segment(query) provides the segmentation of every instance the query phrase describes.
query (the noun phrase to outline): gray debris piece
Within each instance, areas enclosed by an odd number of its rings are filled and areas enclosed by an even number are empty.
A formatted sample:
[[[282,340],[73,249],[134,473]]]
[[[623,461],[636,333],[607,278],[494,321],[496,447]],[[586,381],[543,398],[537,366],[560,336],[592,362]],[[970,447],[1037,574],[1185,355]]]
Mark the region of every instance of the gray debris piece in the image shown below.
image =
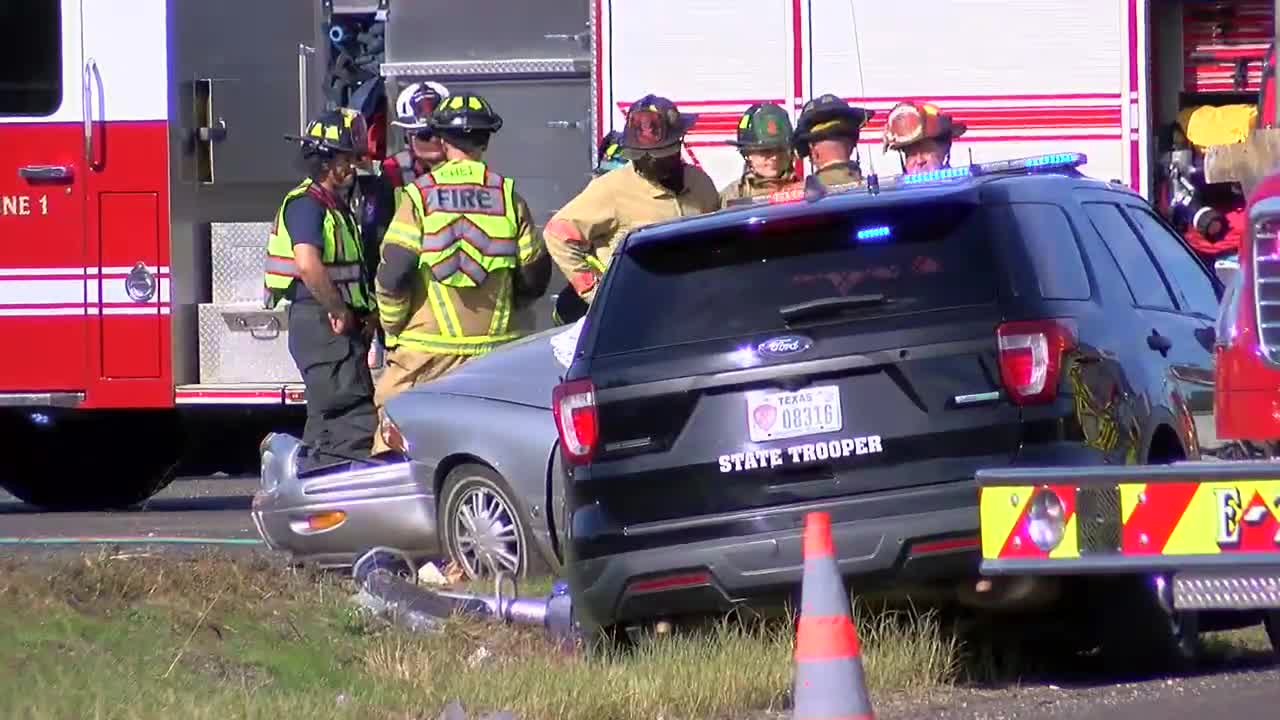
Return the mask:
[[[454,700],[445,707],[438,720],[467,720],[466,712],[459,701]]]

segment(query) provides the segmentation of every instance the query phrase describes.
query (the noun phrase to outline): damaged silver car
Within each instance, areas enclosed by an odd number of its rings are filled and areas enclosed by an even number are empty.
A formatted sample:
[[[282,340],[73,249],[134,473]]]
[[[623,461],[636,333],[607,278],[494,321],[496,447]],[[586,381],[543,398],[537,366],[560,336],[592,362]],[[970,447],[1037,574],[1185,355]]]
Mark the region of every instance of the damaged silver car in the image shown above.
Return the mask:
[[[556,520],[547,508],[564,506],[551,481],[559,456],[551,403],[552,389],[565,368],[557,361],[552,340],[567,330],[560,326],[519,340],[471,361],[446,376],[391,398],[386,407],[389,443],[395,450],[365,461],[344,463],[298,474],[297,460],[301,445],[297,438],[276,432],[261,442],[261,488],[252,501],[252,516],[260,534],[269,547],[289,553],[294,560],[328,567],[349,566],[362,553],[372,546],[395,546],[418,562],[448,557],[474,579],[500,570],[524,577],[558,568],[560,544],[556,538]]]

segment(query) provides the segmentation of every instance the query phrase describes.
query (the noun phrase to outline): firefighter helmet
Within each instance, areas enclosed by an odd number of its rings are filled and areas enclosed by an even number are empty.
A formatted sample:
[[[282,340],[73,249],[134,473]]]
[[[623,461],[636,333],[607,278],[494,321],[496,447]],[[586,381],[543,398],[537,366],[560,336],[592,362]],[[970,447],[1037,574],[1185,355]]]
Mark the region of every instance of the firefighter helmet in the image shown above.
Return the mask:
[[[300,143],[306,151],[324,154],[349,153],[359,156],[367,153],[368,133],[367,123],[359,112],[348,108],[323,111],[308,124],[302,136],[285,135],[286,139]]]
[[[909,101],[899,103],[892,108],[886,121],[883,140],[884,149],[903,151],[912,145],[927,139],[948,143],[965,133],[967,125],[940,111],[938,107],[928,103],[917,104]]]
[[[451,96],[437,107],[431,115],[429,127],[438,132],[477,132],[490,133],[499,131],[503,123],[502,119],[482,96],[471,93],[462,93]]]
[[[621,145],[622,133],[615,131],[609,131],[601,140],[597,149],[597,162],[595,171],[598,176],[607,172],[621,167],[627,164],[627,159],[622,153]]]
[[[728,144],[737,146],[741,151],[776,148],[789,149],[792,143],[793,131],[791,120],[783,107],[770,103],[758,103],[751,106],[743,113],[738,122],[736,140],[728,141]]]
[[[449,97],[449,91],[445,86],[439,83],[429,81],[407,85],[398,96],[396,102],[396,112],[397,120],[393,121],[392,125],[410,130],[428,130],[432,114],[442,101]]]
[[[798,119],[793,140],[793,146],[800,157],[808,157],[811,142],[836,137],[845,137],[856,143],[860,135],[860,130],[874,115],[874,111],[849,105],[845,100],[833,94],[828,93],[813,99],[805,104]]]
[[[684,136],[696,121],[698,115],[681,113],[675,103],[666,98],[649,94],[632,104],[627,111],[621,146],[631,154],[665,156],[678,153]]]

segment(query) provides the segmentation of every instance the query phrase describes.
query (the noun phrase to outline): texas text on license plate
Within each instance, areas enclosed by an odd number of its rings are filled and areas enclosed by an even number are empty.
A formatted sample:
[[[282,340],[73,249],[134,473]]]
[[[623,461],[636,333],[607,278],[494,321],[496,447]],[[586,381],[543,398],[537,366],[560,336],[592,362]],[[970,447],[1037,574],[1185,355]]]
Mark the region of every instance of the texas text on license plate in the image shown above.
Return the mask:
[[[819,386],[793,392],[750,393],[747,397],[747,421],[751,441],[759,442],[842,430],[842,418],[839,388],[835,386]]]

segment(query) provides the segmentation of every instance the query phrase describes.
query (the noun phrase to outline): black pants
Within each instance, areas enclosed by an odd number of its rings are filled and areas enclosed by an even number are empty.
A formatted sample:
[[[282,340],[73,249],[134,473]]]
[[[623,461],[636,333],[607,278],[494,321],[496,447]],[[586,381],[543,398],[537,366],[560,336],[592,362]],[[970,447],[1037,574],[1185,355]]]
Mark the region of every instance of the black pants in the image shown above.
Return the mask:
[[[341,337],[334,334],[326,311],[317,302],[306,300],[290,304],[288,314],[288,340],[289,350],[304,380],[307,412],[303,441],[308,447],[307,455],[300,459],[300,471],[348,459],[369,457],[377,425],[377,416],[373,402],[373,381],[367,363],[368,346],[356,328]]]

